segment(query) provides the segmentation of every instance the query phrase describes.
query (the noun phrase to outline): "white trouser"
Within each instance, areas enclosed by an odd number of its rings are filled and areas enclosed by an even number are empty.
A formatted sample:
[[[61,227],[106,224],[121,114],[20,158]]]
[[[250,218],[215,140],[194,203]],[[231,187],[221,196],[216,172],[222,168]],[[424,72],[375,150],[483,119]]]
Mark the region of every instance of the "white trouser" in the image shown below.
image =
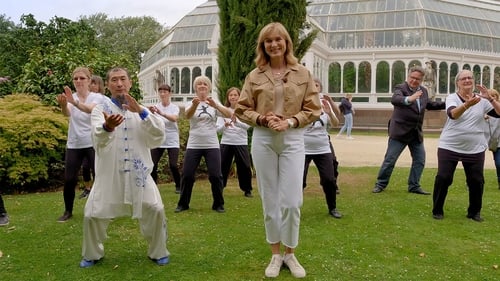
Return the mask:
[[[167,233],[166,219],[163,204],[152,205],[143,204],[142,211],[142,216],[139,221],[141,232],[148,243],[149,247],[147,254],[151,259],[157,259],[170,255],[166,247]],[[104,248],[103,243],[107,236],[106,231],[111,219],[91,217],[84,217],[83,226],[83,238],[82,255],[85,260],[100,260],[104,255]]]
[[[287,131],[279,133],[266,128],[255,127],[252,139],[252,156],[256,172],[258,186],[262,201],[267,243],[274,244],[280,242],[286,246],[294,249],[298,244],[300,220],[300,208],[303,202],[303,198],[302,181],[305,157],[303,134],[303,129],[288,129]]]

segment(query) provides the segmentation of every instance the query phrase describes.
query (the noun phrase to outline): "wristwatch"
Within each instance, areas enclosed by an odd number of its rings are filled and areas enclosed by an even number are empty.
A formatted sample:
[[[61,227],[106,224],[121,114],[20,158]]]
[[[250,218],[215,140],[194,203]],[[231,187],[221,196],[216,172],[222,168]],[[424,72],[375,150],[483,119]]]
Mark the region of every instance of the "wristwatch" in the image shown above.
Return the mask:
[[[288,119],[287,120],[289,129],[290,128],[294,128],[295,126],[295,125],[292,119],[290,118]]]

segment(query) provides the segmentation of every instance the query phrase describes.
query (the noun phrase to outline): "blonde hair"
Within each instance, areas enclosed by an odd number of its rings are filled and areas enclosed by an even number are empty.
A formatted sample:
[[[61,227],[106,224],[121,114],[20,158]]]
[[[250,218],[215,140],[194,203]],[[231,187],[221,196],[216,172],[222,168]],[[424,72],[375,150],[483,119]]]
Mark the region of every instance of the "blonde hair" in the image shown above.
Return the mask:
[[[85,77],[86,75],[88,79],[91,79],[91,74],[90,70],[86,67],[78,67],[72,72],[72,76],[73,76],[77,73],[80,72],[84,73]]]
[[[498,91],[494,89],[488,89],[487,91],[490,97],[492,97],[494,100],[499,101],[500,99],[500,95]]]
[[[294,55],[293,47],[293,43],[289,34],[285,27],[281,23],[277,22],[272,22],[263,27],[260,32],[258,37],[256,49],[256,56],[255,60],[256,66],[260,68],[268,64],[270,60],[269,56],[265,50],[264,42],[271,33],[276,32],[285,39],[286,43],[285,60],[288,65],[295,65],[298,63],[298,59]]]
[[[204,75],[196,77],[194,81],[193,82],[193,87],[196,92],[196,86],[201,83],[203,83],[203,82],[207,84],[209,89],[209,92],[211,92],[212,88],[212,84],[210,79],[206,76],[202,76]]]

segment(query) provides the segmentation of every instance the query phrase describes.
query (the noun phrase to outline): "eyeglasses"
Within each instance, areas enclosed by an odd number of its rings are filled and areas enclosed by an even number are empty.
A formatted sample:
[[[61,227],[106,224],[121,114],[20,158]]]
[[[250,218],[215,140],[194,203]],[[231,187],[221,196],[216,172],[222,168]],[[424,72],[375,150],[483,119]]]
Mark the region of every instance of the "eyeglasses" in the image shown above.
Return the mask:
[[[84,77],[73,77],[74,82],[75,81],[81,80],[85,80],[88,78]]]
[[[473,80],[475,78],[468,76],[466,77],[459,78],[459,81]]]

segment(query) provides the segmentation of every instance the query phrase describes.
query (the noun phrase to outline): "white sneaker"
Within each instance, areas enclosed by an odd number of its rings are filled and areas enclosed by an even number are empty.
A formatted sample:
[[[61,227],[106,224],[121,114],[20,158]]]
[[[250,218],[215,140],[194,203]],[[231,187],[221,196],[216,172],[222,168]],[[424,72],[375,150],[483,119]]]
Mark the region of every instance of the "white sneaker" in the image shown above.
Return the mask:
[[[351,136],[347,137],[347,139],[351,140],[355,139]]]
[[[304,278],[306,275],[305,269],[302,267],[296,258],[294,254],[287,254],[286,256],[285,254],[284,262],[286,266],[290,269],[290,271],[295,278]]]
[[[280,270],[283,263],[283,259],[281,255],[277,254],[274,254],[269,264],[265,270],[265,276],[270,278],[274,278],[279,276]]]

